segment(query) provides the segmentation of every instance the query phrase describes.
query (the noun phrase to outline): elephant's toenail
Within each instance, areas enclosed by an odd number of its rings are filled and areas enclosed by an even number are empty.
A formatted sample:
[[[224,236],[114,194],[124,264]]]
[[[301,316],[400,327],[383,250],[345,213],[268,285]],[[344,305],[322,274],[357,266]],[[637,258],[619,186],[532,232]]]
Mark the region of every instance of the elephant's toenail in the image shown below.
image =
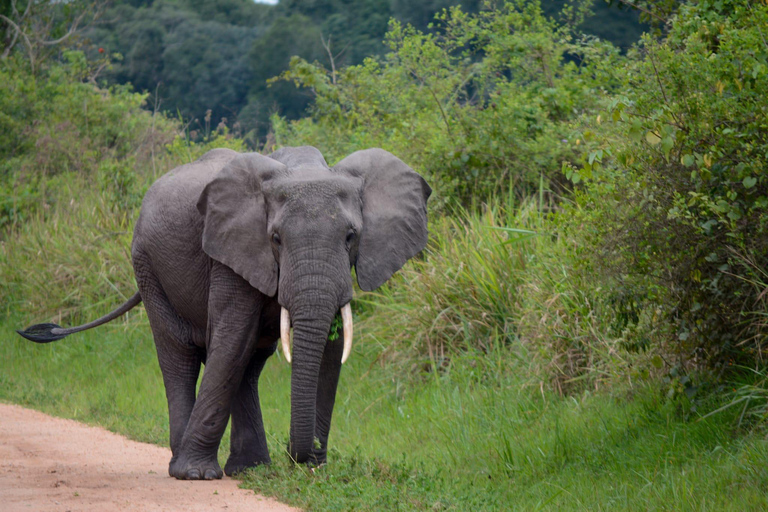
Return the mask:
[[[212,469],[207,469],[204,476],[205,480],[211,480],[219,478],[219,477],[216,471]]]
[[[198,480],[201,478],[200,471],[196,469],[191,469],[187,471],[186,475],[187,479],[192,480]]]

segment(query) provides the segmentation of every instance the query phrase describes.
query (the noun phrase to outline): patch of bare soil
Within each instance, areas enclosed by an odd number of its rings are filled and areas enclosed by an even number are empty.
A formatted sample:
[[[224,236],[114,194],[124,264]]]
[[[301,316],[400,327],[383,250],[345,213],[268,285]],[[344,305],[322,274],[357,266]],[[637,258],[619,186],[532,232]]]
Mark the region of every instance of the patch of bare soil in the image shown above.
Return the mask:
[[[168,476],[167,469],[171,454],[169,449],[130,440],[100,428],[87,426],[71,420],[56,418],[14,405],[0,404],[0,510],[5,512],[26,511],[229,511],[289,512],[297,510],[238,487],[238,481],[226,477],[213,481],[180,481]]]

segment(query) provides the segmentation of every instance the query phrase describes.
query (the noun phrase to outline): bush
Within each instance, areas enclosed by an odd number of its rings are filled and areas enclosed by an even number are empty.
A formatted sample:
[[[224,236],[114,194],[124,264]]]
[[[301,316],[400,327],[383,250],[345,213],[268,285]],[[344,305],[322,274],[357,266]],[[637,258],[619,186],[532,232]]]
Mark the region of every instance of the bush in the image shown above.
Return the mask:
[[[427,34],[393,21],[386,39],[390,51],[383,60],[367,59],[363,64],[331,72],[296,57],[282,78],[313,90],[316,97],[311,109],[312,117],[293,122],[272,120],[278,145],[312,144],[334,159],[360,148],[378,146],[392,151],[430,178],[435,191],[433,208],[453,202],[477,206],[494,194],[506,195],[511,188],[521,198],[538,190],[541,176],[555,189],[562,180],[559,170],[562,160],[578,156],[570,124],[582,114],[596,112],[602,97],[616,85],[605,71],[620,57],[615,47],[595,40],[576,39],[573,27],[584,17],[584,1],[580,9],[563,12],[569,23],[562,25],[543,16],[539,2],[515,0],[470,16],[457,7],[443,12],[436,17],[437,32]]]
[[[119,301],[133,294],[136,288],[131,263],[130,248],[133,226],[144,193],[155,179],[176,166],[192,161],[214,147],[228,147],[242,151],[245,143],[229,136],[226,130],[207,135],[201,143],[195,143],[180,135],[182,130],[179,122],[140,109],[145,97],[121,86],[105,89],[83,81],[90,65],[80,52],[68,52],[64,63],[52,62],[35,76],[22,61],[6,60],[0,69],[0,153],[5,158],[0,165],[0,265],[4,269],[0,278],[0,301],[5,307],[4,313],[15,310],[37,318],[53,318],[58,323],[76,322],[112,309]]]
[[[61,176],[76,175],[96,180],[100,169],[109,160],[121,169],[135,160],[147,158],[173,137],[176,127],[161,116],[156,117],[140,108],[147,96],[132,92],[129,87],[119,86],[102,89],[84,81],[90,72],[82,52],[70,51],[64,53],[65,63],[54,63],[34,75],[26,63],[18,59],[7,58],[0,67],[0,175],[0,231],[17,227],[39,211],[46,212],[59,198],[54,189]],[[125,188],[125,183],[103,181],[108,188]],[[118,191],[116,197],[128,193]]]
[[[588,264],[579,261],[579,251],[574,249],[581,240],[580,234],[563,228],[562,218],[545,213],[542,202],[529,200],[521,205],[492,203],[485,206],[482,213],[460,211],[432,222],[430,242],[422,259],[410,262],[380,291],[359,296],[357,302],[365,307],[360,329],[377,344],[386,340],[378,360],[398,368],[409,368],[415,376],[427,372],[450,370],[457,355],[465,362],[475,356],[476,373],[483,378],[502,375],[525,368],[524,377],[539,386],[546,381],[559,393],[572,393],[601,384],[635,378],[627,371],[637,358],[628,355],[615,326],[620,320]]]
[[[667,38],[661,42],[644,38],[643,57],[627,71],[631,85],[627,95],[614,100],[603,125],[595,125],[581,135],[589,147],[579,167],[566,170],[575,183],[587,179],[586,187],[577,195],[578,206],[567,213],[591,225],[591,242],[613,287],[624,292],[623,311],[630,324],[636,325],[643,313],[669,322],[662,349],[670,355],[669,365],[729,367],[731,363],[751,366],[763,362],[766,339],[765,322],[760,319],[765,310],[765,288],[755,285],[768,265],[768,177],[766,173],[768,110],[768,48],[761,27],[768,25],[768,6],[744,0],[702,1],[681,7]]]
[[[439,366],[447,362],[456,351],[477,350],[489,353],[497,343],[508,346],[516,337],[516,313],[519,303],[518,288],[523,280],[529,258],[529,247],[534,230],[508,227],[506,211],[498,206],[489,206],[483,214],[460,213],[455,218],[444,217],[430,224],[431,237],[424,259],[414,261],[395,275],[390,283],[378,292],[363,295],[360,300],[375,312],[367,319],[374,337],[393,341],[386,351],[393,359],[419,365],[432,361]],[[538,216],[534,209],[526,208],[515,220],[515,225],[529,227]],[[400,318],[398,322],[387,321],[394,316]]]

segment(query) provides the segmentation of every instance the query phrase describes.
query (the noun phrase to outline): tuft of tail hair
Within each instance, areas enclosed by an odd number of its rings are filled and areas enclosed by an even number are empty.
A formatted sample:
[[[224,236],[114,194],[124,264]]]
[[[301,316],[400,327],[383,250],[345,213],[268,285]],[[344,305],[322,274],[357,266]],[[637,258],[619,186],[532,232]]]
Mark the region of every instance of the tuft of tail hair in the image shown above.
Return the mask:
[[[68,335],[62,327],[53,323],[43,323],[39,324],[33,325],[24,330],[17,330],[16,332],[27,339],[37,343],[48,343],[62,339]]]

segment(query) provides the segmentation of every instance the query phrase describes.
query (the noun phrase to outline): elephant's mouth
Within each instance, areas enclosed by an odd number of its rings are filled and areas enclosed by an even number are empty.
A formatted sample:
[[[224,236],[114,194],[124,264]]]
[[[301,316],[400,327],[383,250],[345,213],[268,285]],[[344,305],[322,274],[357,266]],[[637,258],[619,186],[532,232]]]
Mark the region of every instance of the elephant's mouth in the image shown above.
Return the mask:
[[[341,361],[342,365],[348,358],[351,352],[353,336],[353,321],[350,303],[348,303],[340,309],[343,326],[343,348]],[[290,329],[291,325],[290,312],[284,307],[281,308],[280,329],[280,333],[282,349],[287,362],[291,363],[292,359],[291,354]]]

